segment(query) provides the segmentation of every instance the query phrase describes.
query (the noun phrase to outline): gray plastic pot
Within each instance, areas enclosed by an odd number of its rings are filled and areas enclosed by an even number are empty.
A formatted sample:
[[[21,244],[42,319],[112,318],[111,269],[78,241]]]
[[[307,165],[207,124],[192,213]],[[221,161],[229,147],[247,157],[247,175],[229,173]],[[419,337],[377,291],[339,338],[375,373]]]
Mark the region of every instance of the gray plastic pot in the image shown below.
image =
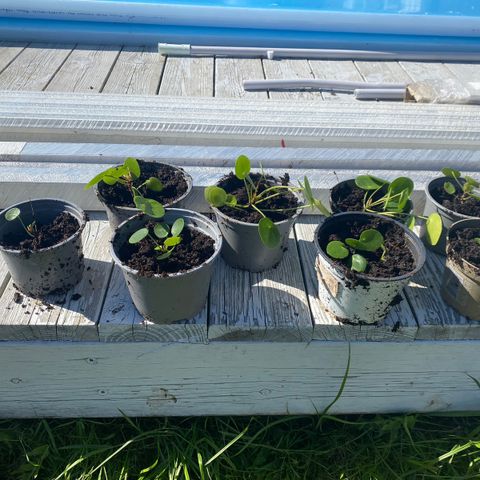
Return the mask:
[[[76,285],[81,279],[84,268],[82,248],[82,232],[86,224],[86,213],[78,207],[66,201],[57,199],[36,199],[12,205],[0,213],[0,241],[9,233],[21,233],[23,227],[19,220],[5,221],[5,213],[12,207],[20,208],[22,221],[27,225],[35,221],[40,224],[51,223],[57,215],[66,211],[79,221],[79,229],[69,238],[56,245],[35,251],[25,251],[9,249],[0,246],[0,253],[7,266],[16,287],[25,294],[35,297],[42,296],[57,291],[66,291]],[[32,206],[35,215],[32,215]]]
[[[276,248],[267,248],[261,241],[258,230],[258,224],[243,222],[229,217],[218,209],[212,207],[219,227],[224,239],[222,251],[222,257],[230,266],[252,272],[260,272],[275,266],[281,261],[288,245],[289,234],[296,220],[300,213],[300,209],[293,217],[275,223],[281,235],[281,242]]]
[[[105,207],[110,226],[113,231],[124,221],[140,212],[140,210],[134,207],[119,206],[108,204],[100,192],[101,188],[98,183],[95,187],[95,192],[99,200]],[[168,165],[176,169],[181,171],[187,183],[187,189],[184,194],[172,202],[163,205],[166,207],[171,207],[182,208],[184,201],[191,191],[193,186],[193,181],[191,176],[182,168],[163,163],[163,165]]]
[[[215,243],[215,252],[205,263],[191,270],[166,276],[154,275],[150,277],[142,276],[136,271],[123,264],[118,255],[119,248],[127,242],[132,233],[143,227],[151,218],[142,214],[138,214],[124,222],[117,228],[111,244],[111,254],[115,263],[121,268],[134,304],[144,318],[158,324],[168,324],[192,318],[202,310],[207,298],[213,267],[222,247],[222,238],[219,230],[215,223],[208,218],[198,213],[182,209],[173,208],[167,209],[162,221],[171,224],[181,216],[185,221],[185,225],[195,228],[214,239]]]
[[[338,183],[331,189],[330,193],[329,202],[332,213],[336,214],[339,213],[343,213],[343,211],[338,208],[335,203],[334,199],[335,191],[343,185],[355,185],[355,179],[350,179]],[[412,212],[413,208],[413,203],[409,199],[403,212],[408,214]]]
[[[480,219],[461,220],[452,225],[447,236],[447,256],[446,267],[444,272],[441,290],[442,299],[459,313],[467,317],[471,320],[480,321],[480,268],[462,259],[461,262],[456,261],[453,257],[449,244],[450,236],[452,232],[466,228],[476,228],[480,229]]]
[[[344,323],[361,324],[375,324],[382,321],[387,315],[393,303],[414,274],[418,272],[423,266],[426,258],[425,248],[419,238],[406,227],[398,222],[405,233],[409,247],[415,259],[416,265],[415,269],[405,275],[389,278],[376,278],[363,274],[357,273],[356,276],[359,281],[356,285],[352,286],[352,282],[347,279],[344,272],[326,253],[320,245],[326,243],[329,235],[336,232],[337,225],[352,219],[368,221],[369,219],[381,217],[385,221],[392,222],[394,221],[373,213],[349,212],[335,215],[325,218],[315,231],[314,241],[318,251],[315,267],[317,271],[319,299],[327,311],[339,321]]]
[[[431,193],[432,190],[445,182],[452,180],[447,177],[437,177],[428,183],[425,188],[426,200],[424,212],[424,216],[427,217],[432,213],[437,212],[441,217],[443,226],[441,236],[437,244],[434,246],[427,244],[427,247],[431,250],[446,256],[446,248],[447,234],[449,229],[453,224],[462,220],[473,219],[478,218],[458,213],[452,210],[446,208],[434,199]]]

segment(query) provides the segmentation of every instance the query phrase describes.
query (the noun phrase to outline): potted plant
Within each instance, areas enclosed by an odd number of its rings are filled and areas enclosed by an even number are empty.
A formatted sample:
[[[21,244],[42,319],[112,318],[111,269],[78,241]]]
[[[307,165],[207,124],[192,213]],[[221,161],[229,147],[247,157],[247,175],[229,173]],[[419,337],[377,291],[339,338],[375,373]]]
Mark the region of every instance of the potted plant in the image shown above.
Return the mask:
[[[422,268],[425,261],[425,249],[420,239],[403,224],[382,215],[359,212],[348,212],[334,215],[325,219],[316,229],[314,240],[318,250],[316,263],[319,285],[319,298],[327,310],[340,322],[356,324],[374,324],[380,322],[388,314],[390,307],[398,301],[400,293],[411,277]]]
[[[205,304],[214,263],[221,249],[222,237],[215,223],[203,215],[187,210],[173,208],[166,209],[162,220],[158,221],[142,213],[138,214],[119,225],[112,240],[111,253],[115,263],[121,268],[134,304],[143,317],[153,322],[162,324],[171,323],[191,318],[201,311]]]
[[[162,163],[144,161],[129,157],[120,165],[109,168],[95,176],[84,188],[88,189],[96,185],[96,192],[99,199],[105,206],[112,230],[116,228],[119,224],[128,218],[142,211],[153,217],[160,218],[162,211],[159,206],[180,206],[192,189],[192,178],[183,169]]]
[[[276,265],[280,262],[287,247],[289,233],[296,219],[303,209],[307,207],[316,208],[325,215],[331,215],[319,200],[314,198],[307,177],[297,188],[290,183],[288,173],[278,179],[263,172],[251,173],[251,162],[244,154],[237,158],[234,171],[224,177],[215,185],[205,188],[205,198],[212,208],[224,239],[222,255],[229,265],[254,272],[263,271]],[[306,202],[302,201],[305,196]]]
[[[394,219],[403,223],[413,230],[416,224],[420,223],[424,225],[425,239],[429,245],[437,245],[442,231],[442,217],[436,212],[430,212],[428,216],[420,216],[413,214],[413,203],[411,198],[414,188],[414,182],[409,177],[397,177],[392,182],[370,175],[361,175],[353,179],[340,182],[331,189],[330,204],[333,213],[358,211],[359,212],[376,213]]]
[[[457,311],[471,320],[480,321],[480,219],[474,219],[462,220],[453,224],[450,229],[447,236],[447,258],[441,290],[442,298]]]
[[[0,213],[0,253],[8,268],[15,286],[22,292],[33,297],[38,297],[57,291],[66,291],[78,283],[82,276],[84,265],[82,250],[82,232],[86,224],[86,214],[80,208],[66,201],[55,199],[35,199],[13,205]]]
[[[437,213],[441,216],[443,226],[440,238],[433,250],[444,255],[446,254],[446,241],[448,230],[453,224],[461,220],[476,218],[480,218],[480,194],[479,181],[469,176],[462,176],[460,171],[449,168],[443,168],[441,171],[444,176],[435,178],[426,185],[426,202],[424,211],[424,215],[429,215],[433,212]]]

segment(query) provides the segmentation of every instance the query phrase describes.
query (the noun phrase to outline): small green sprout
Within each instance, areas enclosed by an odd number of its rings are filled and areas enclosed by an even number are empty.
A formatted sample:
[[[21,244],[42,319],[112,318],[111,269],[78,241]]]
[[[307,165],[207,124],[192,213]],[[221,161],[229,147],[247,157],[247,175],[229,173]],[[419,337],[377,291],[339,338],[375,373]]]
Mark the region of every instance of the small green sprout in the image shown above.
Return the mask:
[[[258,230],[261,241],[267,248],[275,248],[281,243],[281,237],[278,228],[275,224],[267,215],[271,212],[280,212],[285,213],[289,211],[303,209],[308,207],[318,209],[324,216],[330,216],[331,214],[320,201],[314,197],[308,178],[305,175],[303,184],[299,181],[299,187],[295,187],[290,185],[272,185],[259,193],[259,187],[265,176],[262,172],[259,180],[255,183],[250,176],[251,166],[249,158],[244,155],[240,155],[237,159],[235,165],[235,175],[238,179],[243,181],[247,193],[248,201],[246,204],[240,204],[235,196],[227,193],[225,190],[217,186],[210,186],[205,188],[204,195],[207,202],[213,207],[219,208],[225,206],[239,210],[251,208],[259,213],[262,217],[258,224]],[[302,193],[306,200],[305,204],[290,208],[268,209],[263,207],[262,203],[268,200],[285,194],[286,192],[297,193]]]
[[[356,187],[366,191],[363,202],[363,210],[366,212],[375,213],[399,220],[404,222],[412,231],[418,219],[423,220],[425,224],[427,242],[431,245],[436,245],[441,237],[442,229],[442,220],[440,215],[436,212],[432,213],[429,217],[417,216],[405,211],[414,189],[414,183],[409,177],[399,177],[390,182],[380,178],[369,175],[361,175],[355,178]],[[382,189],[386,189],[385,194],[379,197],[378,196]]]
[[[474,240],[475,243],[480,246],[480,237],[475,237]]]
[[[185,223],[183,218],[177,218],[170,228],[166,223],[155,223],[153,229],[154,235],[151,235],[149,228],[144,227],[136,231],[130,236],[128,242],[135,245],[147,237],[153,242],[155,251],[159,252],[156,260],[163,260],[170,257],[176,246],[180,244],[182,239],[180,235],[184,228]]]
[[[13,221],[17,219],[19,220],[23,227],[26,233],[31,237],[35,237],[35,233],[37,232],[36,222],[35,220],[31,223],[29,225],[25,225],[20,215],[21,213],[19,208],[14,207],[14,208],[9,209],[5,214],[5,219],[8,221]]]
[[[354,271],[362,273],[366,270],[368,263],[366,258],[356,251],[367,252],[375,252],[380,249],[382,250],[381,260],[384,260],[386,252],[383,235],[375,229],[368,229],[363,231],[358,239],[352,238],[346,238],[344,242],[337,240],[332,241],[327,244],[326,251],[331,258],[339,260],[346,260],[349,267]]]
[[[450,168],[443,168],[441,171],[445,177],[452,179],[452,181],[444,181],[443,187],[446,193],[453,196],[457,191],[457,187],[462,193],[463,191],[462,198],[464,201],[470,197],[480,202],[480,183],[476,180],[468,175],[462,176],[460,171]]]
[[[133,202],[137,208],[149,216],[155,218],[162,218],[165,213],[164,207],[158,201],[144,197],[140,190],[144,189],[153,192],[160,192],[164,187],[161,181],[155,177],[151,177],[142,183],[138,185],[138,180],[141,175],[140,165],[136,159],[128,156],[122,165],[110,168],[96,175],[85,187],[86,190],[102,181],[108,185],[114,185],[118,183],[124,185],[132,195]]]

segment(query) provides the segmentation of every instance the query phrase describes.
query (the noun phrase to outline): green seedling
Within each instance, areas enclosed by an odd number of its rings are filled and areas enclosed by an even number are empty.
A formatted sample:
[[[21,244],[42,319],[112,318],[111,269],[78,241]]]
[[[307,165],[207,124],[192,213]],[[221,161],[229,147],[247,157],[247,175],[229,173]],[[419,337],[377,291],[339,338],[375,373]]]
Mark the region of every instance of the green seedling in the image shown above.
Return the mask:
[[[480,237],[475,237],[474,240],[475,243],[480,246]]]
[[[136,159],[132,157],[128,157],[122,165],[110,168],[98,174],[85,186],[85,190],[89,189],[100,182],[103,182],[108,185],[114,185],[118,183],[125,186],[132,195],[133,202],[137,208],[152,218],[162,218],[165,213],[164,206],[157,201],[147,198],[142,194],[142,190],[146,192],[160,192],[164,187],[161,181],[155,177],[150,177],[140,185],[138,180],[141,175],[140,165]]]
[[[326,251],[331,258],[338,260],[345,260],[351,270],[361,273],[366,270],[368,263],[366,258],[361,254],[356,252],[375,252],[380,249],[382,250],[381,260],[385,258],[386,250],[384,244],[384,239],[381,233],[374,229],[368,229],[363,231],[358,239],[352,238],[346,238],[344,242],[337,240],[332,241],[327,244]]]
[[[22,225],[26,233],[31,237],[35,237],[37,231],[36,222],[35,220],[31,223],[29,225],[25,225],[20,215],[21,214],[20,209],[15,207],[8,210],[5,214],[5,219],[8,221],[13,221],[18,219]]]
[[[436,211],[427,217],[414,215],[407,211],[407,206],[414,189],[414,183],[409,177],[399,177],[390,182],[380,178],[369,175],[361,175],[355,178],[355,185],[365,191],[363,202],[363,210],[367,212],[380,214],[404,222],[412,231],[418,220],[425,222],[426,236],[427,242],[431,245],[436,245],[441,237],[442,229],[442,220],[440,215]],[[384,188],[385,194],[378,196]]]
[[[165,223],[155,223],[153,229],[153,236],[150,232],[149,228],[145,227],[138,230],[131,235],[128,240],[130,244],[136,244],[138,243],[147,237],[153,242],[155,251],[158,252],[157,260],[163,260],[169,258],[177,245],[181,244],[181,233],[184,229],[185,223],[183,218],[177,218],[171,227]]]
[[[238,179],[243,181],[247,192],[248,202],[244,204],[239,203],[237,199],[234,195],[228,194],[223,188],[216,186],[210,186],[205,189],[204,194],[206,201],[213,207],[219,208],[225,206],[240,210],[250,208],[258,212],[262,217],[258,224],[258,230],[261,241],[267,248],[275,248],[281,243],[281,237],[278,228],[275,224],[269,217],[269,213],[276,212],[280,212],[285,213],[289,211],[303,209],[308,207],[318,209],[324,216],[330,216],[331,214],[325,207],[320,200],[314,198],[310,183],[305,175],[303,183],[299,182],[299,187],[288,185],[272,185],[259,193],[259,185],[265,180],[265,176],[262,171],[259,180],[255,183],[250,176],[251,168],[251,164],[249,158],[244,155],[240,155],[237,159],[235,165],[235,175]],[[263,207],[264,201],[284,195],[288,192],[299,194],[303,194],[306,202],[293,208],[275,209],[268,209]]]
[[[450,195],[455,195],[457,191],[457,187],[462,193],[462,200],[472,198],[480,202],[480,183],[476,180],[468,175],[462,176],[460,171],[450,168],[443,168],[441,171],[443,175],[449,178],[450,180],[444,182],[443,187],[446,193]]]

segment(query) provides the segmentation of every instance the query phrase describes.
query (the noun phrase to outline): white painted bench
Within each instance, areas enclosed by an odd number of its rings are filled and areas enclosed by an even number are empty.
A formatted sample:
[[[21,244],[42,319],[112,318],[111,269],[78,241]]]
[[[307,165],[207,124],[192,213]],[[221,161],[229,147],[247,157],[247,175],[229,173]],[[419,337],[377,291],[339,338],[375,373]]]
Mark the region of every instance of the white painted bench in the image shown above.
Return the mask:
[[[202,314],[182,325],[160,326],[144,322],[133,308],[120,272],[114,268],[108,253],[109,230],[102,214],[94,213],[85,234],[85,251],[88,268],[80,285],[64,298],[50,298],[50,306],[24,298],[17,304],[13,298],[14,291],[4,266],[0,265],[0,399],[0,417],[77,416],[159,415],[320,413],[334,399],[346,370],[349,348],[351,367],[344,392],[332,413],[479,410],[480,390],[472,378],[480,378],[480,324],[459,316],[442,302],[438,292],[443,259],[430,254],[425,268],[406,289],[402,300],[381,327],[341,325],[326,314],[317,298],[312,238],[317,216],[303,215],[293,230],[286,258],[278,268],[258,275],[231,269],[221,261],[215,272],[208,302]],[[168,141],[179,143],[188,129],[191,133],[188,143],[198,142],[202,147],[44,143],[27,143],[31,140],[75,139],[79,142],[91,142],[109,137],[107,122],[95,125],[79,119],[74,106],[67,124],[58,94],[49,99],[57,104],[57,114],[51,104],[28,123],[29,106],[12,103],[0,94],[0,138],[7,140],[14,133],[17,144],[0,144],[0,208],[26,196],[61,196],[93,212],[101,209],[91,192],[83,192],[83,184],[107,163],[117,163],[130,154],[185,165],[193,175],[196,186],[189,206],[206,212],[201,189],[227,170],[240,148],[275,173],[288,169],[293,179],[309,175],[317,193],[325,199],[329,188],[338,181],[379,165],[388,179],[410,170],[418,189],[415,196],[420,209],[423,198],[421,188],[445,161],[453,161],[471,174],[479,173],[478,153],[473,149],[478,141],[478,122],[473,122],[470,108],[451,109],[456,132],[441,136],[439,124],[448,120],[433,119],[429,128],[426,109],[421,139],[406,148],[408,136],[393,128],[394,118],[382,126],[381,146],[361,143],[359,138],[374,138],[378,130],[350,129],[336,117],[338,128],[330,131],[321,126],[326,138],[296,136],[301,123],[318,132],[321,115],[310,109],[311,117],[298,117],[298,130],[285,130],[299,148],[255,148],[253,118],[268,113],[242,113],[245,124],[217,126],[213,111],[196,130],[190,123],[215,104],[198,100],[191,117],[180,117],[176,105],[171,106],[178,123],[158,121],[153,130],[169,131]],[[149,129],[143,130],[127,111],[124,115],[125,133],[138,126],[136,134],[121,136],[123,142],[158,140]],[[266,132],[264,145],[275,145],[276,134]],[[215,146],[232,138],[234,131],[236,148]],[[227,101],[216,117],[227,121]],[[283,128],[278,117],[270,119],[277,133]],[[342,134],[352,139],[348,148],[341,144]],[[69,94],[70,101],[80,105],[80,99]],[[327,143],[329,148],[304,148]],[[105,95],[103,103],[119,101]]]

